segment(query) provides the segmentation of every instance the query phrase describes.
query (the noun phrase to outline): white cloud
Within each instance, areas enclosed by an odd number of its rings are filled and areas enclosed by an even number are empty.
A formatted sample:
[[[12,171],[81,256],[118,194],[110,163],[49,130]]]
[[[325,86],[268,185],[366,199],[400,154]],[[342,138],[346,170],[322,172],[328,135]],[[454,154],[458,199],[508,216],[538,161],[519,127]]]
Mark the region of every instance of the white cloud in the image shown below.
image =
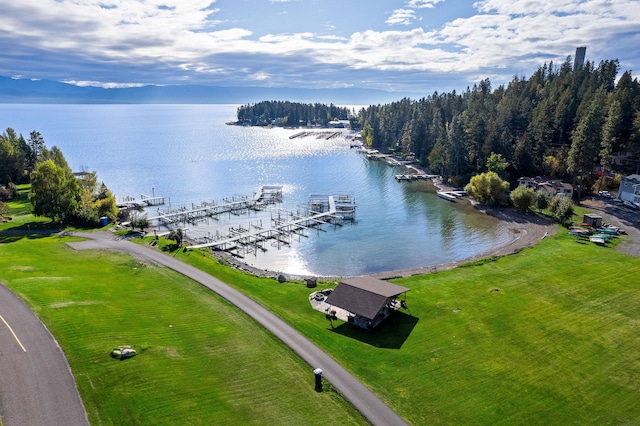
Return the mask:
[[[445,0],[409,0],[406,7],[419,9],[422,8],[434,8],[435,5]]]
[[[123,83],[111,82],[89,81],[62,80],[62,82],[78,86],[84,87],[93,86],[91,87],[114,88],[121,88],[142,87],[147,85],[143,83]]]
[[[385,21],[386,24],[393,25],[410,25],[417,20],[421,20],[421,17],[417,16],[414,10],[410,9],[397,9],[392,12],[390,17]]]
[[[254,80],[261,81],[269,80],[271,77],[271,75],[265,72],[259,72],[250,76],[250,78]]]
[[[218,29],[220,11],[215,2],[208,0],[148,0],[144,2],[120,0],[22,0],[0,3],[0,41],[5,52],[0,52],[0,65],[7,75],[30,75],[24,69],[7,66],[9,59],[30,51],[32,57],[61,59],[56,78],[83,84],[130,84],[126,83],[99,83],[99,78],[112,82],[117,69],[134,69],[138,72],[121,76],[116,80],[153,83],[188,80],[216,82],[225,79],[267,81],[271,84],[310,84],[309,73],[323,74],[328,84],[398,82],[403,75],[448,73],[469,76],[513,75],[515,71],[528,73],[550,58],[557,62],[572,54],[576,46],[588,46],[588,57],[612,59],[610,52],[616,48],[638,49],[640,34],[640,0],[583,0],[527,1],[483,0],[474,4],[477,13],[467,18],[456,19],[430,31],[418,28],[389,31],[366,30],[353,33],[348,37],[307,32],[287,33],[284,21],[282,32],[258,36],[249,27]],[[409,25],[418,22],[417,9],[430,8],[444,0],[407,0],[406,8],[393,10],[387,21],[391,25]],[[33,69],[45,70],[49,64],[34,64]],[[102,69],[100,77],[89,72]]]

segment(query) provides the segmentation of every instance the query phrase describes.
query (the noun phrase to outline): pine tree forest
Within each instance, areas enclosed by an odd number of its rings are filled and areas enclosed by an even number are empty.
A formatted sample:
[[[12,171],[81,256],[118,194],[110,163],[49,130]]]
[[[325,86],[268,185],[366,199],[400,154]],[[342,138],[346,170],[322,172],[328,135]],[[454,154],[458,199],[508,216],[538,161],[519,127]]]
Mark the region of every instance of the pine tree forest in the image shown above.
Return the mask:
[[[602,61],[598,66],[588,61],[578,69],[573,69],[569,57],[562,65],[545,64],[537,69],[530,78],[516,76],[506,85],[493,89],[488,78],[461,93],[436,93],[416,101],[406,98],[390,104],[370,106],[359,111],[358,118],[365,144],[380,151],[415,155],[421,165],[440,175],[453,185],[462,186],[473,176],[487,171],[487,161],[492,153],[499,154],[508,162],[507,171],[512,182],[523,176],[552,176],[571,182],[581,179],[583,184],[593,181],[596,171],[636,173],[636,170],[623,170],[611,162],[612,154],[626,152],[638,154],[640,150],[640,85],[628,70],[618,78],[619,64],[617,60]]]

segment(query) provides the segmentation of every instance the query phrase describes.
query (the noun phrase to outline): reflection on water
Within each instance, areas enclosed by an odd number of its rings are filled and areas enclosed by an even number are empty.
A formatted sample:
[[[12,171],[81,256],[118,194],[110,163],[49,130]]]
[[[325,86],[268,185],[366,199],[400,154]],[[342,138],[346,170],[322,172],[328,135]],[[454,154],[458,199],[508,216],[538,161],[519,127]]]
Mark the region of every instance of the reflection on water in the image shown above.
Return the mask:
[[[293,238],[290,246],[266,246],[267,251],[246,255],[245,261],[259,268],[295,274],[336,275],[356,275],[434,265],[466,258],[507,242],[511,237],[496,219],[477,212],[465,202],[451,203],[438,198],[430,182],[397,182],[393,176],[401,171],[380,161],[370,161],[350,148],[347,139],[289,138],[296,130],[237,127],[223,124],[234,119],[236,107],[225,105],[0,105],[0,116],[4,118],[4,127],[12,127],[24,135],[35,129],[43,134],[48,147],[59,146],[73,169],[94,170],[119,198],[153,193],[169,198],[172,208],[239,195],[251,195],[262,185],[284,185],[284,202],[281,208],[293,211],[306,204],[309,194],[331,194],[345,192],[354,194],[357,205],[357,223],[336,228],[327,226],[322,230],[309,230],[306,235]],[[251,212],[239,216],[231,215],[187,225],[189,238],[228,232],[230,226],[253,223],[269,224],[274,210],[259,213]]]

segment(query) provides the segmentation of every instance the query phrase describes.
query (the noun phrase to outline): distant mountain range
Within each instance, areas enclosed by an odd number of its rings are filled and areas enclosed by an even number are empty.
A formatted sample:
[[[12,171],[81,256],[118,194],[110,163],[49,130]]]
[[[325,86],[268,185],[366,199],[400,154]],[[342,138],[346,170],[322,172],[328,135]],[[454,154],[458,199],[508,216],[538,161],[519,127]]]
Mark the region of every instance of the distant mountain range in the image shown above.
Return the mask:
[[[126,88],[104,88],[89,86],[80,86],[48,80],[17,79],[0,76],[0,103],[94,103],[98,104],[173,103],[243,104],[259,102],[265,100],[276,100],[309,103],[331,103],[342,105],[364,105],[389,103],[408,97],[417,98],[408,94],[370,89],[347,88],[341,89],[314,89],[251,87],[227,87],[192,85],[150,86]]]

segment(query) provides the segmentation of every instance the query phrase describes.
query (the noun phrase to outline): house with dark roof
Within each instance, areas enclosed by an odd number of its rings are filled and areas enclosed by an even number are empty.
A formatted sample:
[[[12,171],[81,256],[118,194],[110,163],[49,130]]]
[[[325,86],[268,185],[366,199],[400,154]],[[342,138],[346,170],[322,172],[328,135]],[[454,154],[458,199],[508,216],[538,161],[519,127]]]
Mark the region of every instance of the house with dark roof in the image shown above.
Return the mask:
[[[371,277],[358,277],[343,280],[326,298],[325,303],[331,307],[339,308],[347,313],[346,318],[348,323],[367,329],[373,329],[381,323],[403,304],[397,300],[398,296],[410,290],[408,288],[393,284]]]
[[[522,185],[535,191],[544,191],[550,199],[555,196],[563,196],[571,198],[573,197],[573,185],[563,182],[558,179],[538,176],[534,178],[526,177],[518,178],[518,185]]]

